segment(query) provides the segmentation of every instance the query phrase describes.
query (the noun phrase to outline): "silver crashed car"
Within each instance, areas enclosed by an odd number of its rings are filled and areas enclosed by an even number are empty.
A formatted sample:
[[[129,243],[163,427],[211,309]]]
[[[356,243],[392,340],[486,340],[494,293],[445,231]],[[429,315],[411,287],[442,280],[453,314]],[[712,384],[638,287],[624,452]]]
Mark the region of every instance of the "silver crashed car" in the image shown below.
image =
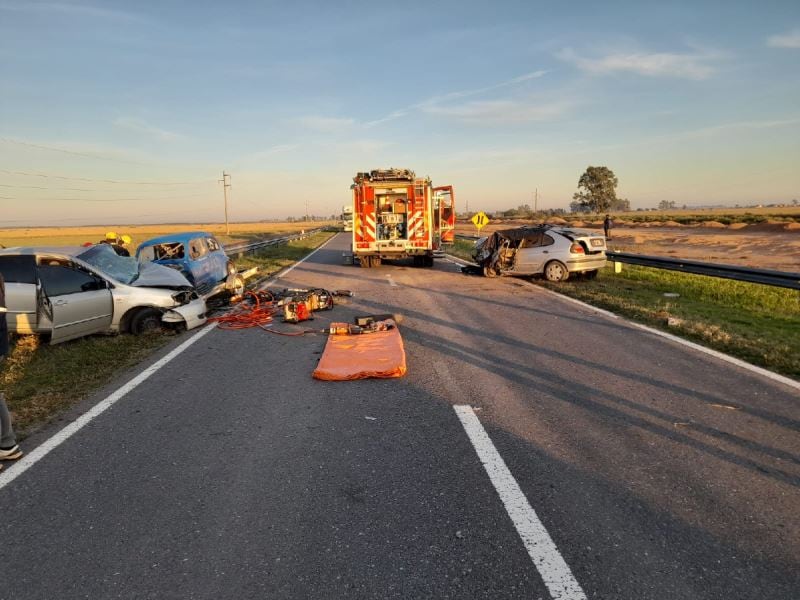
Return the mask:
[[[591,279],[606,262],[606,238],[601,234],[591,231],[543,225],[545,226],[523,227],[497,231],[476,241],[473,256],[485,276],[510,275],[530,276],[542,275],[549,281],[564,281],[572,274],[583,274]]]
[[[135,258],[118,256],[108,244],[100,244],[88,247],[35,247],[0,249],[0,271],[5,279],[7,316],[10,331],[22,334],[49,334],[51,345],[95,333],[108,332],[127,332],[138,334],[159,329],[165,323],[190,329],[206,323],[206,305],[185,277],[173,269],[151,263],[138,263]]]

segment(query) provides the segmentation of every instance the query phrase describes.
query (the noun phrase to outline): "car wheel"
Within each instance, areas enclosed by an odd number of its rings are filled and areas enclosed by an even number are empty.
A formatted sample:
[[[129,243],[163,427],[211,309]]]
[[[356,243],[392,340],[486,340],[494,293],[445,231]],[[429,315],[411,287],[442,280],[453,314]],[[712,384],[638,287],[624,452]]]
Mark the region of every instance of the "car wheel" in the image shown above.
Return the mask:
[[[162,313],[156,309],[148,308],[144,308],[137,311],[130,320],[129,327],[130,334],[138,335],[160,332],[162,329]]]
[[[569,276],[569,272],[566,266],[562,263],[558,261],[551,261],[545,266],[544,273],[545,277],[548,281],[555,282],[566,281]]]
[[[483,275],[486,277],[492,278],[497,276],[497,273],[493,266],[488,265],[484,265],[483,268]]]
[[[594,269],[596,270],[587,271],[583,274],[587,279],[591,280],[596,278],[598,274],[598,270]]]

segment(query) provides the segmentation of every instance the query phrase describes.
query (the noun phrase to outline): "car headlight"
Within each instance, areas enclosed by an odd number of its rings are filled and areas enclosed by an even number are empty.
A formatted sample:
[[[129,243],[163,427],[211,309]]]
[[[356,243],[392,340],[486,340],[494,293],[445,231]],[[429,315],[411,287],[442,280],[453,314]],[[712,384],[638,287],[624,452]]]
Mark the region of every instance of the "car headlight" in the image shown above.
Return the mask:
[[[182,291],[174,293],[171,297],[178,304],[183,305],[188,303],[193,300],[193,295],[197,296],[194,291]]]

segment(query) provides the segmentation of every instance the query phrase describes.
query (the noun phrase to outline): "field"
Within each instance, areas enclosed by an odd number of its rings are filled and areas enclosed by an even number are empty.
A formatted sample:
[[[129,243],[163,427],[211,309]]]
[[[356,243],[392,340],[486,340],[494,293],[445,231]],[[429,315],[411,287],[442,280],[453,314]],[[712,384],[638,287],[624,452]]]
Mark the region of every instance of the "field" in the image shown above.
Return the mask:
[[[52,245],[57,246],[79,246],[86,242],[97,242],[105,237],[106,232],[113,231],[119,235],[126,234],[131,236],[133,249],[143,240],[173,232],[201,230],[212,233],[224,244],[239,241],[277,236],[334,224],[330,221],[316,222],[288,223],[230,223],[230,235],[225,235],[225,225],[220,223],[151,225],[113,225],[74,227],[53,227],[0,229],[0,245],[7,247],[20,246]]]

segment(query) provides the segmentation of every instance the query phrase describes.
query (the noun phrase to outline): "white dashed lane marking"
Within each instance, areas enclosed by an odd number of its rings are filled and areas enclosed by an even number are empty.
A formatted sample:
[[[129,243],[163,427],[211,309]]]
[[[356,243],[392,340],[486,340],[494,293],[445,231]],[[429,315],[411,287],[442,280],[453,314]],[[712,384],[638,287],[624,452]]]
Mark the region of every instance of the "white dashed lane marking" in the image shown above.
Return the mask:
[[[554,600],[586,600],[586,596],[546,529],[533,509],[471,407],[466,405],[456,405],[454,408],[491,481],[499,495],[511,519],[543,581]]]

